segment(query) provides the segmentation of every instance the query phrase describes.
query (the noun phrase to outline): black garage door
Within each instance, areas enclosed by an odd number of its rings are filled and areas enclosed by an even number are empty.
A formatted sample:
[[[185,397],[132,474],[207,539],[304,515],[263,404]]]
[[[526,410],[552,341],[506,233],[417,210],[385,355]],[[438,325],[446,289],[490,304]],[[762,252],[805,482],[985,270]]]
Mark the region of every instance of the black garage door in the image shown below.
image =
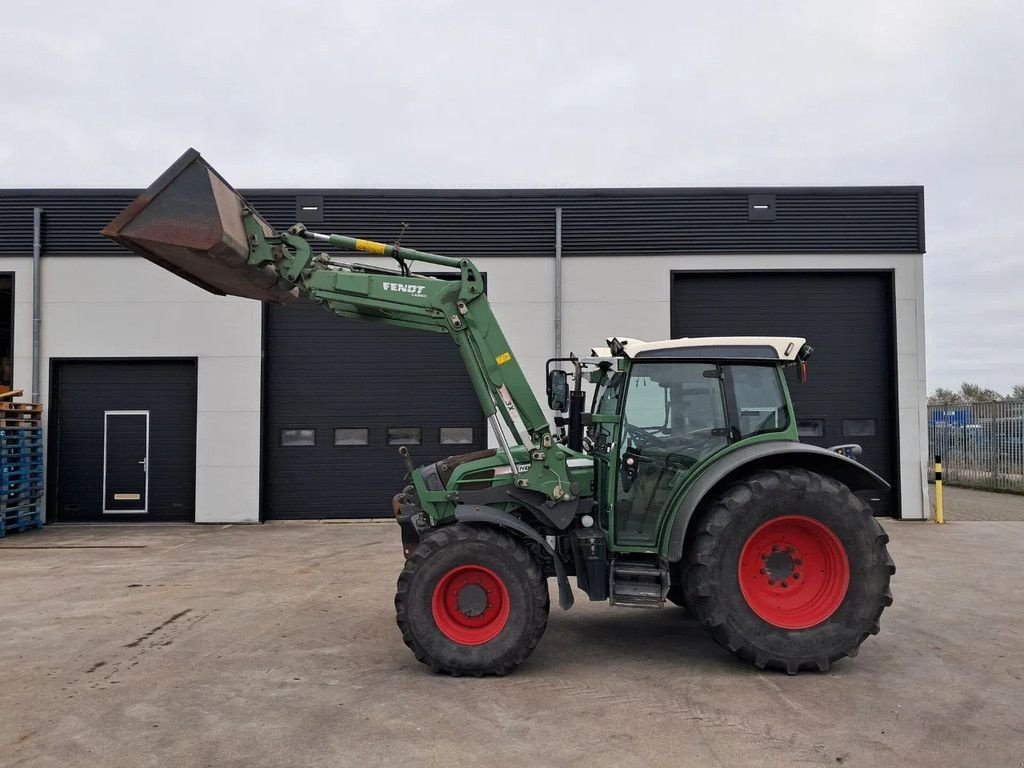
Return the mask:
[[[863,448],[862,462],[898,487],[895,400],[892,274],[869,272],[757,272],[717,272],[713,273],[676,273],[673,277],[671,301],[671,329],[672,337],[714,335],[785,335],[806,337],[815,350],[809,365],[808,383],[800,384],[793,368],[789,383],[803,441],[824,446],[858,442]],[[888,497],[872,503],[877,514],[896,513]]]
[[[264,518],[349,518],[390,516],[392,496],[402,488],[406,471],[397,451],[405,443],[417,465],[484,447],[487,440],[483,415],[454,343],[445,335],[389,328],[373,323],[341,318],[312,303],[301,301],[285,307],[269,306],[265,325]]]
[[[155,360],[107,361],[69,360],[55,361],[52,367],[47,519],[60,522],[190,521],[194,520],[196,443],[197,371],[195,360]]]

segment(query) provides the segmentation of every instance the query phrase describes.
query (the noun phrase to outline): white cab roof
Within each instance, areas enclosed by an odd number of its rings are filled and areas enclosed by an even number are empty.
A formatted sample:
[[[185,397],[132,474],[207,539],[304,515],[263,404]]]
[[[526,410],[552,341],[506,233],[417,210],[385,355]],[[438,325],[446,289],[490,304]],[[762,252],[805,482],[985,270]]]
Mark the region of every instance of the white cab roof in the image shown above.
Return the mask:
[[[806,342],[805,338],[795,337],[740,336],[723,337],[687,337],[650,342],[626,337],[616,337],[607,340],[608,347],[593,349],[593,355],[600,357],[612,356],[614,348],[621,346],[622,352],[626,357],[634,358],[640,355],[655,357],[670,357],[675,351],[680,356],[707,357],[719,357],[724,350],[726,356],[731,356],[725,348],[733,348],[736,357],[764,357],[770,359],[793,361]]]

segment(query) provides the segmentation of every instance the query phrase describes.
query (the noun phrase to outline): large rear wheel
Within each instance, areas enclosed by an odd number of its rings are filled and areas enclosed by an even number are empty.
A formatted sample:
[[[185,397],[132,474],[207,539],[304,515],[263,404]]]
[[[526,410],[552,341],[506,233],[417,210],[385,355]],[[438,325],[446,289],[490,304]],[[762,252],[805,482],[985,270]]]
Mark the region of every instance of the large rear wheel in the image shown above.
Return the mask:
[[[888,537],[865,505],[845,485],[816,473],[797,468],[759,471],[729,487],[703,510],[684,553],[684,592],[687,606],[723,647],[761,667],[779,668],[793,674],[806,667],[826,671],[835,660],[856,654],[862,641],[879,631],[879,616],[892,601],[889,585],[894,566],[886,548]]]
[[[418,659],[436,672],[458,675],[503,675],[513,670],[531,654],[546,629],[549,606],[547,584],[536,561],[519,542],[495,528],[457,524],[440,529],[423,539],[409,558],[399,578],[395,601],[397,622],[406,644]]]

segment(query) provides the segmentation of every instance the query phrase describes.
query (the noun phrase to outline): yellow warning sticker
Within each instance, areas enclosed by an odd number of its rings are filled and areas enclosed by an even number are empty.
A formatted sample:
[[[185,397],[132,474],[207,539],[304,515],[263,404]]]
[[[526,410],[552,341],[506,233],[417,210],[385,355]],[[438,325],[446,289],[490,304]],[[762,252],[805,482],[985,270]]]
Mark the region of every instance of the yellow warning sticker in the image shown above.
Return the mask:
[[[504,352],[496,357],[496,361],[498,365],[503,365],[511,360],[511,356],[509,352]]]
[[[380,255],[385,255],[387,246],[385,244],[374,241],[359,239],[355,239],[355,246],[356,250],[372,253]]]

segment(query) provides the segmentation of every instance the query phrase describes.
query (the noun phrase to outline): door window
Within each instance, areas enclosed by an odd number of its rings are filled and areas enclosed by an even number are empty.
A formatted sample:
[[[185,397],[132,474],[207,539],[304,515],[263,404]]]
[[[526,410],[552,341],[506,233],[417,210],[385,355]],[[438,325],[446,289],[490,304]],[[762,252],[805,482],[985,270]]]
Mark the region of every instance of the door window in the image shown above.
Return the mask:
[[[725,411],[721,377],[716,365],[698,363],[636,363],[633,368],[625,393],[625,407],[619,451],[619,474],[615,513],[616,540],[621,544],[653,545],[664,507],[678,481],[695,467],[727,445],[729,431]]]
[[[440,427],[439,434],[440,445],[472,445],[474,441],[473,427]]]
[[[419,427],[395,427],[387,429],[386,438],[387,445],[420,445],[422,442],[422,429]]]
[[[369,444],[368,436],[369,429],[361,427],[336,427],[334,430],[334,446],[364,446]]]

